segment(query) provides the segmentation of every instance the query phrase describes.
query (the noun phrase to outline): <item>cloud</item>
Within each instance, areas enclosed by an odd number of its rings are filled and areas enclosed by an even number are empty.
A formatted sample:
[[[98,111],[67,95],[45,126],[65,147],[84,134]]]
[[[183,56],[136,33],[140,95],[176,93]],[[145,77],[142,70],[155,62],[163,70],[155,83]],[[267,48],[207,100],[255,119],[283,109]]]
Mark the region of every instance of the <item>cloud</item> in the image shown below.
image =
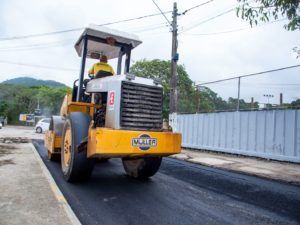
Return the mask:
[[[283,29],[283,22],[266,25],[251,29],[246,29],[235,32],[220,34],[198,36],[194,34],[208,34],[248,27],[248,23],[236,17],[234,11],[223,16],[202,24],[201,22],[232,7],[238,3],[234,0],[228,1],[216,1],[188,12],[185,16],[180,16],[178,21],[179,32],[191,26],[195,27],[179,36],[179,44],[180,64],[184,64],[192,80],[197,83],[205,81],[209,81],[296,64],[300,62],[292,56],[292,48],[299,45],[299,31],[289,32]],[[1,26],[0,37],[5,37],[40,33],[86,26],[91,23],[100,24],[159,12],[151,1],[141,1],[135,0],[123,1],[113,0],[104,3],[98,0],[89,0],[85,1],[77,0],[68,1],[48,0],[41,1],[29,0],[23,1],[12,0],[0,2],[0,20]],[[0,59],[17,63],[24,63],[78,69],[78,72],[61,71],[5,64],[1,63],[0,81],[24,75],[28,75],[40,79],[53,79],[71,86],[74,79],[78,78],[80,63],[80,59],[76,54],[73,46],[81,31],[56,35],[12,41],[0,41]],[[131,60],[136,61],[144,58],[151,59],[157,58],[169,60],[171,56],[171,36],[170,29],[166,25],[166,20],[161,16],[117,24],[109,27],[125,31],[135,32],[143,39],[143,44],[133,51]],[[282,91],[288,102],[300,95],[295,85],[279,85],[283,84],[300,84],[299,69],[275,73],[242,80],[242,97],[248,100],[252,97],[264,101],[262,94],[271,92],[277,95]],[[223,98],[236,97],[236,81],[224,83],[224,84],[209,86]],[[15,49],[7,51],[2,49],[22,45],[38,45],[41,44],[51,47],[25,50]],[[178,0],[179,12],[199,4],[198,0],[185,1]],[[158,4],[163,11],[172,10],[173,1],[157,0]],[[93,64],[93,60],[88,60],[87,69]],[[165,14],[171,20],[171,13]],[[58,43],[54,48],[50,44]],[[111,63],[116,67],[116,60]]]

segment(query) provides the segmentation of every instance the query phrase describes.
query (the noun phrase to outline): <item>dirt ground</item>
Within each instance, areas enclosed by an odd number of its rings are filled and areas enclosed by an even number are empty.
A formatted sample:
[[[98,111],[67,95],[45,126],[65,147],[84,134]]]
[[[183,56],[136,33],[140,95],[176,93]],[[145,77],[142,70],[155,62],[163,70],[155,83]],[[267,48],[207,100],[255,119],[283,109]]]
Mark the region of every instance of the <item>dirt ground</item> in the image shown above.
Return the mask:
[[[43,134],[41,134],[35,133],[34,127],[16,126],[6,126],[1,129],[0,128],[0,143],[2,142],[1,139],[2,140],[7,137],[13,138],[38,139],[43,139]]]

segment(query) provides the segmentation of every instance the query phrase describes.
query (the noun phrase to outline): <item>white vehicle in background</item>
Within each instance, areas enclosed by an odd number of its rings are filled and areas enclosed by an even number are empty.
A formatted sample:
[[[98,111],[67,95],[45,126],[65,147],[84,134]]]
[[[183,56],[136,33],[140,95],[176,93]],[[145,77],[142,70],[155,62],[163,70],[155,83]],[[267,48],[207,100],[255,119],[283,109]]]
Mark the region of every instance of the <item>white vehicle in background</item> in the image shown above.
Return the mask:
[[[0,129],[2,129],[2,123],[0,121]]]
[[[6,125],[7,125],[7,117],[1,116],[0,117],[0,121],[1,125],[0,129]]]
[[[50,122],[50,118],[44,118],[42,119],[36,124],[35,129],[36,133],[42,133],[46,131],[47,130],[49,130]]]

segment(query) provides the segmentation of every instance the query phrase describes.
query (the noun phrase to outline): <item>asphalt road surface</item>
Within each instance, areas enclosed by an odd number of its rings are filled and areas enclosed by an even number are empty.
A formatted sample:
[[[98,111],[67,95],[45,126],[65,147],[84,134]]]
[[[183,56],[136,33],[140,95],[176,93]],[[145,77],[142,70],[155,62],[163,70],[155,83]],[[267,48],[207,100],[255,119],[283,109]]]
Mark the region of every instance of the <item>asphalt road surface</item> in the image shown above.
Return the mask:
[[[125,175],[120,159],[112,159],[105,163],[96,163],[91,179],[83,183],[73,184],[68,183],[63,180],[59,163],[47,161],[47,153],[41,141],[33,142],[57,184],[82,224],[121,225],[141,225],[214,224],[295,224],[300,224],[300,187],[276,182],[259,178],[207,167],[165,157],[158,173],[150,179],[142,181],[132,179]]]

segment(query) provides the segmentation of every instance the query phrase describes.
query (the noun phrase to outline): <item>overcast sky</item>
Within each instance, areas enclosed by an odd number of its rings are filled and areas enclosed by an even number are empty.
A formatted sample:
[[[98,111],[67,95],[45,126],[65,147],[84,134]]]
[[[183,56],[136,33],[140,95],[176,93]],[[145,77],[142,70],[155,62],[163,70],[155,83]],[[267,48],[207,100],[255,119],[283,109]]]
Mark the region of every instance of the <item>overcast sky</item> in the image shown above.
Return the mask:
[[[39,1],[35,0],[0,0],[0,81],[22,76],[28,76],[40,79],[56,80],[71,86],[73,81],[78,78],[80,63],[80,59],[75,52],[74,44],[82,31],[78,31],[32,38],[3,41],[1,38],[21,36],[84,27],[90,24],[100,24],[157,13],[158,10],[151,0],[112,0],[108,1],[90,0],[81,1],[77,0],[68,1],[48,0]],[[208,19],[237,6],[237,0],[216,0],[208,4],[194,9],[178,18],[179,39],[179,46],[178,51],[180,56],[179,63],[184,65],[191,79],[196,83],[210,81],[294,65],[300,63],[291,49],[296,46],[300,47],[300,31],[288,32],[283,27],[286,21],[265,24],[251,29],[248,23],[236,17],[236,12],[234,11],[204,23]],[[108,27],[137,34],[144,43],[132,52],[132,61],[155,58],[169,60],[171,53],[171,33],[164,16],[158,16],[109,26]],[[280,91],[284,94],[284,101],[288,102],[300,97],[300,68],[299,68],[242,79],[241,84],[241,97],[248,101],[253,97],[257,101],[264,102],[268,101],[262,94],[271,94],[275,96],[269,102],[278,103]],[[207,86],[225,99],[237,96],[237,80]],[[185,10],[208,0],[177,0],[179,13]],[[155,0],[163,11],[172,11],[173,1],[165,0]],[[88,60],[87,69],[96,61]],[[58,68],[58,70],[42,68],[37,66]],[[171,12],[165,15],[171,20]],[[19,64],[36,65],[31,67]],[[110,63],[115,66],[115,62]]]

